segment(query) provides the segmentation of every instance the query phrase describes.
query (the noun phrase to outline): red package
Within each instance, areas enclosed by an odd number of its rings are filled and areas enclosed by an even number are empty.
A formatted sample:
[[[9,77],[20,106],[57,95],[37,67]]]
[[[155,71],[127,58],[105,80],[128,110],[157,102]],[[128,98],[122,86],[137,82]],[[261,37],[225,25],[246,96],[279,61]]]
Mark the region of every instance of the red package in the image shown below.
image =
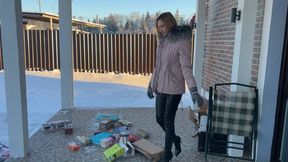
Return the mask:
[[[75,143],[69,143],[68,148],[69,150],[74,151],[79,151],[80,150],[80,146]]]
[[[134,142],[139,140],[142,138],[138,135],[134,134],[130,134],[128,137],[128,141],[130,142]]]

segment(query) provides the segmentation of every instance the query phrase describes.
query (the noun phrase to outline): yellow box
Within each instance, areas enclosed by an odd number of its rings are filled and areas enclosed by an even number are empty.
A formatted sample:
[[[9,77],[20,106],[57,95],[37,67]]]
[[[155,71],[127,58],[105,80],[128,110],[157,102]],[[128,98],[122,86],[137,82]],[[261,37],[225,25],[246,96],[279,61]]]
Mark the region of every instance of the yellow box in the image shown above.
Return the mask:
[[[125,153],[125,149],[119,146],[121,145],[118,144],[114,144],[114,145],[104,151],[104,155],[105,159],[107,162],[111,162],[113,161],[122,155],[126,154]]]

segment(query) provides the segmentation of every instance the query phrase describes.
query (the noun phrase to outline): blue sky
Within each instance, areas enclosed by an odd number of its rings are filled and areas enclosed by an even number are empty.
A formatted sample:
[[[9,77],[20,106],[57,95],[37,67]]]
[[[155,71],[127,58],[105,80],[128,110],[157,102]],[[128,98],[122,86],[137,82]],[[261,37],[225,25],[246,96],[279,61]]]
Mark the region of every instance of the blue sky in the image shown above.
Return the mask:
[[[82,16],[86,19],[92,19],[97,14],[100,18],[106,16],[110,13],[115,13],[124,15],[128,15],[133,12],[147,13],[145,12],[148,11],[151,13],[154,13],[158,11],[164,12],[165,11],[169,11],[174,14],[177,8],[179,10],[180,14],[186,18],[191,17],[195,12],[195,7],[196,3],[195,0],[72,0],[72,14],[77,17]],[[56,14],[58,13],[58,0],[41,0],[41,12],[48,12]],[[22,0],[22,10],[25,11],[35,12],[39,12],[38,0]]]

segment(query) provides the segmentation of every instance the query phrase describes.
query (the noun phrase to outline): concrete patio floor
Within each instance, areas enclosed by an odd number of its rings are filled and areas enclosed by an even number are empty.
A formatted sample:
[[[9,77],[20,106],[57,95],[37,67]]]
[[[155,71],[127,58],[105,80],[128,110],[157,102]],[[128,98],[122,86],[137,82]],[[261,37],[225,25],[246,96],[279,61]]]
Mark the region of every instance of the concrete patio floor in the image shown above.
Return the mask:
[[[69,151],[67,148],[69,142],[76,141],[75,137],[81,135],[89,136],[93,135],[96,129],[95,118],[98,113],[110,113],[120,115],[118,116],[134,123],[128,130],[135,131],[139,128],[146,130],[150,135],[149,140],[159,146],[164,147],[164,133],[155,121],[155,108],[119,108],[117,109],[73,109],[69,111],[59,111],[51,120],[67,119],[71,120],[73,124],[74,132],[72,135],[65,135],[63,130],[59,130],[55,132],[44,132],[40,130],[35,133],[30,139],[30,154],[24,159],[13,159],[11,158],[6,161],[11,162],[21,161],[30,162],[84,162],[95,161],[100,162],[104,161],[103,157],[103,153],[105,149],[99,146],[93,145],[81,147],[80,151],[76,152]],[[192,134],[194,130],[194,126],[188,117],[188,109],[179,109],[176,116],[176,134],[180,135],[182,139],[182,153],[177,157],[173,157],[172,162],[201,162],[205,161],[203,152],[198,152],[197,149],[198,137],[193,138]],[[116,160],[116,162],[149,162],[150,160],[143,155],[137,152],[135,156],[126,158],[122,157]],[[215,162],[227,162],[233,161],[245,162],[242,160],[238,160],[208,155],[208,161]]]

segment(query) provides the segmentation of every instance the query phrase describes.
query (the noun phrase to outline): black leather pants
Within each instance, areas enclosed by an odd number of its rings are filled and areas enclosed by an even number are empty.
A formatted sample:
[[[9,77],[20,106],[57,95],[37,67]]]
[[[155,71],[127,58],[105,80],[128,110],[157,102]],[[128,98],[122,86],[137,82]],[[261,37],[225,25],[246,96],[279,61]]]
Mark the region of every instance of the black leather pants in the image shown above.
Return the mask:
[[[173,95],[157,93],[156,98],[156,120],[157,122],[165,132],[165,153],[168,154],[172,154],[171,150],[173,142],[174,142],[173,139],[175,139],[175,128],[174,124],[176,112],[182,96],[182,94],[177,95]]]

